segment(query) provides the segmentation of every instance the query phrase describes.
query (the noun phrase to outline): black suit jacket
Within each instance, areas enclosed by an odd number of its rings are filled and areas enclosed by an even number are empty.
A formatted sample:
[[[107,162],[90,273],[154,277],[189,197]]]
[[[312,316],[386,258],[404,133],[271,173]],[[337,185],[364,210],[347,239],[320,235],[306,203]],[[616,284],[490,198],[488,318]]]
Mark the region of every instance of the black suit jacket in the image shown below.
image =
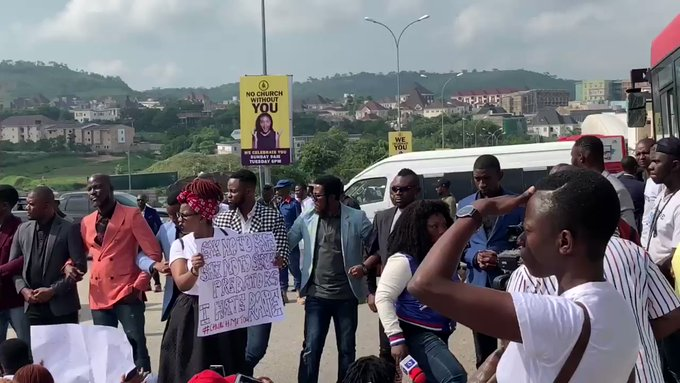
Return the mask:
[[[391,230],[393,220],[397,210],[397,207],[393,207],[376,212],[373,222],[373,226],[372,237],[368,251],[368,255],[378,255],[382,264],[378,267],[369,270],[367,281],[369,293],[374,294],[377,288],[377,277],[381,269],[386,263],[388,257],[392,254],[388,254],[388,240]]]
[[[53,315],[60,316],[71,314],[78,311],[80,307],[76,283],[65,277],[63,270],[64,265],[70,259],[77,268],[83,272],[87,272],[87,261],[84,247],[80,232],[79,224],[74,224],[56,215],[52,224],[46,245],[43,272],[43,284],[48,285],[54,289],[55,295],[49,302],[50,308]],[[24,256],[22,274],[14,277],[15,288],[18,293],[25,288],[32,288],[27,282],[28,265],[33,251],[33,243],[37,221],[28,221],[20,225],[14,237],[10,254],[10,260]],[[25,308],[29,307],[26,302]]]

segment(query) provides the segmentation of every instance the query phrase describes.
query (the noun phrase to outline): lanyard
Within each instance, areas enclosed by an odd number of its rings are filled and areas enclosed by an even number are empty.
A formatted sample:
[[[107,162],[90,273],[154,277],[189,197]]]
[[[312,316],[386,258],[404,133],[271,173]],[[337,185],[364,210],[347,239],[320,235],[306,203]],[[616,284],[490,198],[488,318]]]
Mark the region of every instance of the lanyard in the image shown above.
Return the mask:
[[[652,223],[650,227],[650,231],[648,235],[648,239],[646,247],[646,251],[649,251],[649,247],[651,242],[652,237],[657,237],[657,223],[659,218],[661,214],[668,204],[672,199],[677,192],[677,190],[672,193],[668,199],[659,210],[659,204],[657,204],[654,214],[652,217]]]

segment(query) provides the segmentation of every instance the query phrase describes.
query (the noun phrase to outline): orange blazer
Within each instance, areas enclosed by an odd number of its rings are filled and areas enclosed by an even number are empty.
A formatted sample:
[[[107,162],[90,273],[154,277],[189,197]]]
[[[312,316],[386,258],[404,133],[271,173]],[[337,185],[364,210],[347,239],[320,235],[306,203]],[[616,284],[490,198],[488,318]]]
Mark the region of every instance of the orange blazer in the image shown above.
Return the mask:
[[[148,256],[156,261],[161,261],[161,249],[151,229],[138,209],[131,207],[124,206],[118,203],[108,224],[104,236],[102,247],[95,243],[96,233],[96,224],[98,212],[94,212],[84,218],[81,222],[81,234],[87,251],[92,258],[90,286],[90,309],[95,310],[104,310],[112,308],[116,303],[132,293],[134,288],[140,291],[145,291],[148,286],[150,276],[139,269],[135,261],[140,247]]]

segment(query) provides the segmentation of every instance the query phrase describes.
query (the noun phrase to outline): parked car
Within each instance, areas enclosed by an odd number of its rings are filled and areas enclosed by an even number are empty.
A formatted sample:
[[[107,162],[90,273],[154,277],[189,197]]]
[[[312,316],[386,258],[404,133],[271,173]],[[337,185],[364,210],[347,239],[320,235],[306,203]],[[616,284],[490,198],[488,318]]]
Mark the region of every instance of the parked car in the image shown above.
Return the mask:
[[[88,193],[84,191],[82,192],[71,192],[62,194],[59,199],[60,203],[60,208],[67,216],[72,218],[75,222],[79,222],[82,218],[96,210],[94,209],[90,200]],[[117,202],[125,206],[133,207],[137,207],[137,201],[136,197],[128,193],[114,191],[114,197]],[[163,222],[167,222],[169,219],[167,212],[165,208],[155,208]]]
[[[84,217],[96,210],[92,205],[87,192],[83,191],[81,192],[71,192],[62,194],[58,199],[59,203],[59,209],[65,214],[67,219],[77,223]],[[114,192],[114,196],[117,202],[123,205],[133,207],[137,207],[137,202],[136,197],[130,194],[122,192]],[[12,213],[23,221],[27,221],[27,213],[26,208],[27,204],[26,197],[20,197],[20,198]],[[169,221],[169,217],[165,208],[155,208],[163,222]]]

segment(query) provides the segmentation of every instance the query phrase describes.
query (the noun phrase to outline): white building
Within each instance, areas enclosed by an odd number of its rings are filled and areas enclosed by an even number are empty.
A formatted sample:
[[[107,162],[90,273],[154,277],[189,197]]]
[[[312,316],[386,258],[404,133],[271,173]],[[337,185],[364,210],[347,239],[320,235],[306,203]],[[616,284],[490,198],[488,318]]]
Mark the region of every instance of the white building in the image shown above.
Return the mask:
[[[216,146],[216,154],[221,155],[225,155],[229,154],[240,155],[241,153],[241,147],[240,143],[236,142],[232,143],[217,143]]]
[[[86,122],[101,121],[116,121],[120,120],[121,116],[121,112],[120,108],[109,108],[101,107],[103,108],[79,109],[72,110],[75,120],[82,123]]]

